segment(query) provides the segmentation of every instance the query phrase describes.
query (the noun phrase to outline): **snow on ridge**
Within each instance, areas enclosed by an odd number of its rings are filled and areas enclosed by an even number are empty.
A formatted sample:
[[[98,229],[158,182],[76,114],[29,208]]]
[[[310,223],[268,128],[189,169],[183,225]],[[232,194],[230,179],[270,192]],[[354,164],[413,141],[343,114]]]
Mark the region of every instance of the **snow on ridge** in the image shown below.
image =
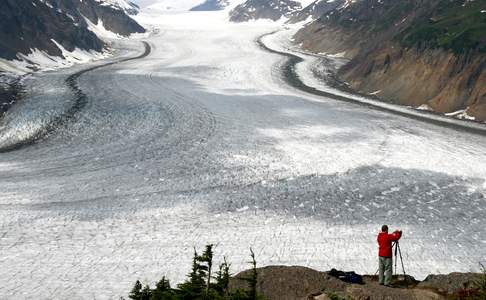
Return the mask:
[[[359,1],[360,0],[346,0],[344,4],[340,7],[337,9],[342,10]]]
[[[35,48],[31,48],[29,54],[17,53],[17,59],[12,60],[0,59],[0,70],[16,75],[21,75],[33,72],[42,71],[50,71],[62,68],[70,67],[76,64],[81,64],[110,57],[111,55],[109,51],[98,52],[94,50],[84,50],[76,47],[73,51],[66,50],[59,42],[52,38],[50,42],[54,43],[60,50],[63,56],[56,56],[48,54],[46,51]],[[116,39],[122,39],[123,37],[106,29],[103,24],[103,20],[99,19],[97,24],[92,23],[90,20],[83,16],[88,26],[88,29],[91,31],[102,40],[106,41]]]
[[[84,63],[105,58],[109,56],[108,52],[103,53],[84,50],[77,48],[71,52],[63,48],[61,51],[65,57],[53,56],[42,50],[35,48],[28,54],[18,54],[18,59],[12,60],[0,59],[0,70],[1,70],[14,75],[22,75],[36,71],[49,71],[73,66],[75,64]]]
[[[98,19],[97,24],[95,24],[92,22],[87,18],[83,16],[84,19],[87,24],[87,28],[92,32],[100,39],[105,41],[111,39],[119,39],[123,38],[122,36],[107,29],[104,26],[102,19]]]
[[[147,8],[150,9],[162,11],[187,11],[193,7],[194,7],[204,2],[204,0],[160,0],[148,6]]]
[[[46,51],[35,48],[30,49],[30,54],[17,53],[17,59],[12,60],[8,60],[0,58],[0,70],[15,75],[22,75],[36,71],[50,71],[58,69],[70,67],[76,64],[80,64],[102,59],[109,57],[112,54],[107,51],[101,52],[97,52],[93,50],[85,50],[76,48],[72,51],[65,49],[60,43],[53,39],[50,40],[60,49],[62,56],[49,55]]]
[[[302,8],[304,8],[310,5],[316,1],[314,0],[294,0],[297,2],[301,3]],[[331,0],[329,1],[333,1],[335,0]]]
[[[101,6],[110,6],[116,9],[127,11],[134,10],[138,10],[138,8],[135,4],[130,1],[124,0],[94,0],[99,3],[100,3]]]

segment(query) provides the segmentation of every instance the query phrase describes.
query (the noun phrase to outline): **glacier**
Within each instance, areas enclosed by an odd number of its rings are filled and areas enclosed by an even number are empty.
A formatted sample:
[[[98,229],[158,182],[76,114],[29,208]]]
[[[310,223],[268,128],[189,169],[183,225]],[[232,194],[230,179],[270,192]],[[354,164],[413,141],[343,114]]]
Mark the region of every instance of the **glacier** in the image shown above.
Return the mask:
[[[282,29],[282,24],[263,21],[235,24],[227,23],[227,12],[166,12],[151,8],[134,17],[152,31],[151,36],[142,39],[151,46],[151,53],[144,58],[116,63],[116,59],[140,55],[143,49],[140,39],[120,40],[113,46],[119,49],[116,56],[108,59],[111,64],[86,72],[77,78],[77,86],[86,96],[87,102],[72,118],[41,139],[22,148],[0,154],[0,280],[0,299],[115,299],[127,295],[136,279],[152,284],[165,275],[175,283],[182,281],[189,270],[193,249],[213,242],[218,257],[227,256],[234,273],[246,269],[250,245],[254,250],[259,265],[302,265],[322,270],[336,268],[374,274],[377,267],[376,235],[383,223],[404,231],[401,247],[407,272],[420,279],[428,274],[476,270],[486,257],[486,136],[444,127],[377,110],[370,107],[309,94],[287,85],[280,73],[286,57],[263,50],[256,42],[261,35]],[[0,122],[0,143],[31,134],[54,116],[61,115],[76,101],[64,81],[75,73],[108,61],[99,61],[56,71],[32,75],[28,80],[25,98],[13,107]],[[318,87],[322,84],[307,72],[308,62],[297,68],[303,79]],[[285,43],[286,34],[275,34],[266,41],[276,47]]]

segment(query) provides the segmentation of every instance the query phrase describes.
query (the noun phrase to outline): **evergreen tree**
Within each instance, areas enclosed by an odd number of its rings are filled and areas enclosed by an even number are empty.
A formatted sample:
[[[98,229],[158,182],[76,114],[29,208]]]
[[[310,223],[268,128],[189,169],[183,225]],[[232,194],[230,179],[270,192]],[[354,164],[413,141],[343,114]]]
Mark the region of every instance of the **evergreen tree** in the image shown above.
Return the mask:
[[[245,290],[241,289],[237,289],[237,290],[231,293],[227,299],[232,300],[248,300],[249,298],[248,292]]]
[[[211,284],[211,278],[213,255],[213,244],[209,244],[208,246],[207,244],[205,250],[202,255],[197,257],[198,262],[205,264],[206,265],[200,265],[201,268],[204,272],[204,277],[206,277],[205,297],[206,299],[209,294],[209,292]]]
[[[164,277],[156,284],[156,287],[152,292],[150,300],[175,300],[179,299],[176,296],[175,290],[171,289],[169,280],[167,280],[164,275]]]
[[[234,292],[230,295],[230,300],[263,300],[264,298],[257,293],[257,284],[258,280],[257,265],[254,252],[250,247],[250,251],[252,260],[249,263],[253,266],[248,277],[241,278],[241,280],[248,282],[249,286],[249,290],[247,291],[239,289]]]
[[[225,296],[227,293],[230,277],[229,268],[230,270],[230,264],[227,263],[226,258],[225,256],[222,264],[220,264],[218,273],[217,271],[216,274],[216,283],[214,288],[220,295]]]
[[[486,300],[486,269],[484,265],[480,263],[480,267],[482,271],[482,273],[480,277],[475,283],[475,285],[478,291],[478,295],[474,298],[472,299],[477,300]]]
[[[251,259],[253,259],[249,262],[252,266],[251,272],[249,277],[242,279],[249,283],[250,290],[248,291],[249,300],[257,300],[257,281],[258,277],[257,268],[256,269],[257,264],[255,259],[255,255],[252,249],[250,247]]]
[[[152,292],[152,291],[149,286],[150,285],[145,285],[141,292],[140,296],[140,300],[150,300]]]
[[[197,299],[202,299],[205,291],[205,271],[203,267],[199,264],[198,259],[198,254],[194,248],[194,254],[192,268],[187,280],[178,286],[179,288],[179,293],[184,300]]]
[[[167,291],[171,289],[169,280],[165,278],[165,275],[156,285],[156,289],[154,289],[162,292]]]
[[[129,295],[129,298],[133,300],[141,300],[141,295],[142,285],[139,280],[137,280],[134,286]]]
[[[249,283],[249,291],[240,289],[229,293],[228,288],[230,280],[230,275],[229,271],[230,267],[225,258],[223,263],[219,267],[215,277],[212,276],[213,253],[213,245],[207,245],[203,253],[200,257],[195,248],[191,272],[187,276],[186,281],[178,285],[178,289],[171,288],[169,280],[164,277],[158,282],[153,290],[147,285],[143,287],[138,279],[128,297],[133,300],[263,300],[263,298],[257,294],[257,273],[255,256],[253,251],[250,247],[252,268],[248,277],[241,279]],[[215,279],[215,283],[210,282],[213,277]]]

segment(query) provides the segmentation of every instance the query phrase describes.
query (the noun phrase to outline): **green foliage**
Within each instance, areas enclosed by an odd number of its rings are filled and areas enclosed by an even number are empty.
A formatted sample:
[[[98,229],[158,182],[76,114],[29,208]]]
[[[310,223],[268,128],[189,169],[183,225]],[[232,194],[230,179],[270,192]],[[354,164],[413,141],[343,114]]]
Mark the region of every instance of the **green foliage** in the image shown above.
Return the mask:
[[[350,5],[344,9],[334,10],[320,17],[318,21],[325,27],[336,27],[345,29],[349,33],[358,33],[365,38],[381,43],[392,39],[406,47],[422,49],[433,48],[441,48],[459,54],[475,51],[486,53],[486,0],[477,0],[473,1],[465,0],[406,0],[394,1],[362,0]]]
[[[194,254],[191,272],[188,276],[188,280],[187,280],[178,286],[179,290],[179,294],[183,297],[180,299],[202,299],[204,294],[205,286],[205,280],[204,280],[206,273],[203,266],[198,261],[199,256],[194,249]]]
[[[129,295],[129,298],[133,300],[141,300],[141,295],[142,285],[139,280],[137,280]]]
[[[257,298],[257,289],[256,287],[258,279],[258,276],[256,268],[256,262],[254,253],[252,249],[250,247],[251,256],[252,260],[249,262],[252,266],[251,273],[249,277],[243,278],[241,279],[248,282],[250,289],[248,292],[248,300],[256,300]]]
[[[248,300],[249,298],[248,292],[244,290],[240,289],[238,289],[230,295],[229,299],[232,300]]]
[[[156,285],[156,290],[163,292],[171,289],[169,280],[165,278],[165,275]]]
[[[478,290],[478,295],[476,299],[479,300],[486,300],[486,270],[485,266],[480,263],[481,271],[482,269],[482,274],[480,278],[477,282],[475,282],[476,287]]]
[[[328,295],[329,299],[334,300],[343,300],[345,299],[341,297],[334,293],[330,292],[328,294],[327,292],[327,297]]]
[[[212,268],[213,252],[212,248],[214,248],[212,244],[206,246],[205,251],[204,251],[202,256],[197,257],[198,262],[202,264],[201,267],[204,272],[204,275],[206,279],[206,288],[205,295],[207,299],[211,285],[211,282],[210,284],[212,273],[211,275]]]
[[[140,300],[149,300],[151,299],[152,291],[148,285],[145,285],[141,292],[140,296]]]
[[[164,275],[164,277],[156,284],[156,288],[152,291],[150,300],[177,300],[178,298],[176,297],[175,293],[171,288],[169,280],[167,280]]]
[[[265,300],[256,293],[257,278],[256,263],[254,252],[251,249],[252,267],[251,275],[247,278],[241,279],[248,282],[250,288],[248,291],[239,289],[230,293],[228,289],[230,280],[230,265],[225,258],[223,263],[219,267],[216,276],[212,276],[213,256],[213,245],[207,245],[202,255],[199,256],[195,248],[191,271],[188,275],[186,281],[178,285],[177,289],[171,288],[169,280],[164,277],[157,283],[155,289],[151,289],[147,284],[142,289],[142,285],[138,279],[128,297],[133,300]],[[213,284],[211,278],[215,280]]]
[[[467,2],[456,0],[442,0],[438,7],[442,7],[437,14],[429,18],[420,20],[416,22],[405,31],[401,37],[401,42],[406,46],[422,46],[436,48],[442,48],[450,50],[457,54],[463,53],[472,49],[476,49],[481,52],[486,52],[486,14],[480,12],[486,9],[485,1],[473,1]]]
[[[219,270],[216,273],[216,285],[215,283],[214,288],[219,294],[224,295],[228,289],[230,277],[230,271],[229,273],[230,267],[230,263],[229,265],[224,256],[224,260],[223,263],[219,266]]]

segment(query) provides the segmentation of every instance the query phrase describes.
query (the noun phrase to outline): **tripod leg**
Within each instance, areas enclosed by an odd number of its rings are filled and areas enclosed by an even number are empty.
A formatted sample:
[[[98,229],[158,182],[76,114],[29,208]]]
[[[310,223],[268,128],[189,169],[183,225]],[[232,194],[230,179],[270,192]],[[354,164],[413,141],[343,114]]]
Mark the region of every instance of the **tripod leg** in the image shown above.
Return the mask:
[[[395,247],[395,249],[394,256],[395,256],[394,260],[395,268],[395,273],[393,274],[398,275],[397,264],[397,251],[398,247],[397,249],[398,242],[395,242],[393,246]]]
[[[401,250],[398,244],[397,245],[399,254],[401,262],[403,273],[406,279],[406,274],[404,266],[403,259],[402,255]]]

